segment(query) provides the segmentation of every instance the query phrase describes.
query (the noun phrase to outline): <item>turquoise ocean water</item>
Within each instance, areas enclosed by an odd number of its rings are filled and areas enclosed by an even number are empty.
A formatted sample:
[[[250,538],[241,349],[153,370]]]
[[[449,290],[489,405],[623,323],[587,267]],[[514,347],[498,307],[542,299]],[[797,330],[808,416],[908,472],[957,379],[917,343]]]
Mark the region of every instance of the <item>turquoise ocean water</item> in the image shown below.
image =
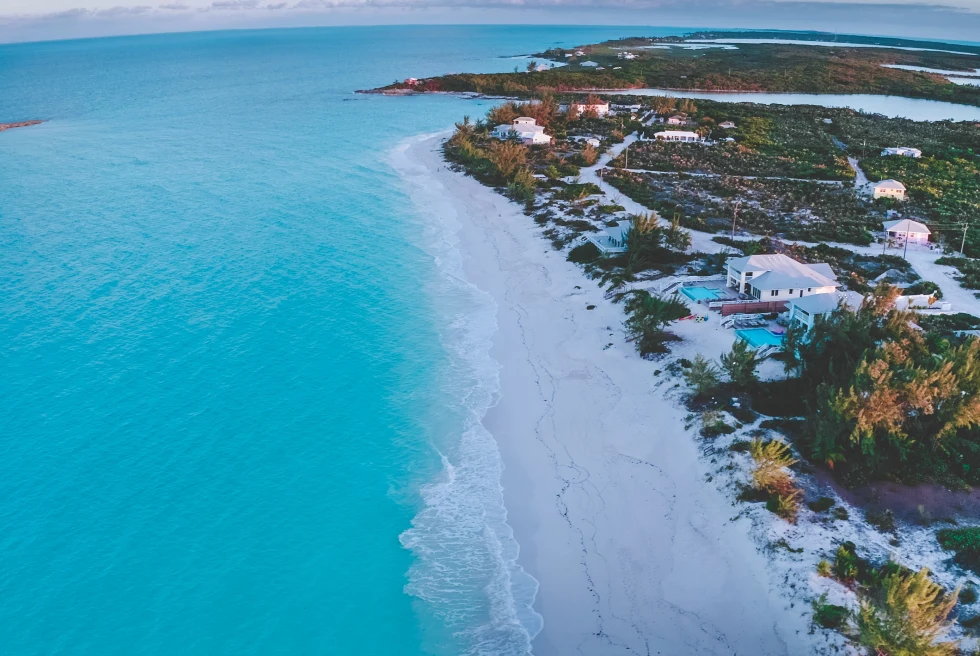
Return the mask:
[[[448,128],[464,114],[479,115],[489,103],[444,97],[389,98],[351,94],[404,77],[450,72],[510,70],[527,62],[499,57],[658,30],[631,28],[395,27],[203,33],[0,46],[0,121],[46,118],[44,125],[0,134],[0,654],[136,654],[523,654],[541,620],[528,608],[537,584],[517,569],[499,494],[499,456],[477,421],[494,394],[495,372],[485,352],[494,317],[486,300],[454,279],[430,244],[435,228],[407,196],[387,160],[392,147],[409,136]]]

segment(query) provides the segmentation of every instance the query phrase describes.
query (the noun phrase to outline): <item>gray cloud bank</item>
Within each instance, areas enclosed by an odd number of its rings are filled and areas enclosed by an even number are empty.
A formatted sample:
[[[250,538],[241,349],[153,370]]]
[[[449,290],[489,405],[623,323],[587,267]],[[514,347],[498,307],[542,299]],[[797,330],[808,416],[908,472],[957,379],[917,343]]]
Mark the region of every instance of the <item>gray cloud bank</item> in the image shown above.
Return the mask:
[[[710,28],[802,29],[861,34],[871,34],[974,41],[980,39],[980,12],[963,8],[918,4],[881,4],[842,2],[780,2],[753,0],[496,0],[212,0],[209,4],[193,6],[181,2],[102,9],[77,9],[37,15],[0,15],[0,43],[103,36],[203,30],[346,25],[412,24],[595,24],[635,26],[637,35],[643,33],[642,26],[692,26]],[[966,0],[976,4],[980,10],[980,0]]]

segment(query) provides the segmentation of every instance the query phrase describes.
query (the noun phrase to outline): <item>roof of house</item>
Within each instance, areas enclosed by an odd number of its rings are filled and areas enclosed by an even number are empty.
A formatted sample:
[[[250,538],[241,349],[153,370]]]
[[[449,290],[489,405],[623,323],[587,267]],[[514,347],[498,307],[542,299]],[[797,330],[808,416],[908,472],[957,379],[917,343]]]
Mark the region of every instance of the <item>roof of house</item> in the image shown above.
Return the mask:
[[[864,298],[861,294],[851,291],[820,294],[814,294],[790,300],[788,305],[795,306],[811,315],[817,315],[829,313],[838,307],[842,303],[847,307],[853,310],[859,308]]]
[[[803,264],[783,254],[773,254],[771,255],[754,255],[730,260],[728,264],[739,271],[762,271],[766,272],[751,280],[751,286],[760,289],[785,289],[805,287],[816,287],[837,286],[836,276],[830,266],[825,263]]]
[[[596,62],[588,61],[584,62],[583,61],[580,65],[584,67],[597,67],[600,65]]]
[[[670,135],[678,137],[678,138],[683,137],[700,139],[701,137],[695,132],[690,131],[670,130],[658,132],[653,136],[658,137],[662,135]]]
[[[884,229],[889,232],[895,232],[915,234],[932,234],[927,226],[919,222],[908,219],[900,219],[902,220],[888,221],[883,223]]]
[[[874,189],[889,189],[905,191],[906,189],[905,185],[898,181],[891,179],[887,179],[879,182],[874,185]]]

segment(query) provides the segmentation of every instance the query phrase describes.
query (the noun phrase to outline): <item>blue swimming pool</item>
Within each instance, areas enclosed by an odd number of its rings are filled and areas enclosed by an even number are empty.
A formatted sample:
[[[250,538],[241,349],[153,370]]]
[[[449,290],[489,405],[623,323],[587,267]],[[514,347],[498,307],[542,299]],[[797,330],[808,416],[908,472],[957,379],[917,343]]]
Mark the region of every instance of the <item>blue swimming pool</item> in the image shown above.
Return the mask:
[[[737,336],[745,341],[752,347],[757,348],[768,346],[781,346],[783,342],[784,336],[775,334],[764,328],[752,328],[750,329],[741,329],[735,331]]]
[[[716,300],[721,297],[717,290],[701,286],[692,286],[690,287],[681,287],[680,292],[690,299],[697,302],[702,300],[707,301]]]

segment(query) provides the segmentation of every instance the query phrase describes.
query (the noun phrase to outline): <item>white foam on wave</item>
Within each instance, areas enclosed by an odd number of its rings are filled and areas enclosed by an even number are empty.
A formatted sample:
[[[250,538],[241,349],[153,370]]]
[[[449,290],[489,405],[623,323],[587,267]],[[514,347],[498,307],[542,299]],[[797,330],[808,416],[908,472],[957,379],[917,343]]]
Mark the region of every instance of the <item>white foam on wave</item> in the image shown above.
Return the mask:
[[[421,247],[432,256],[439,272],[432,291],[447,318],[442,331],[442,342],[450,355],[452,371],[446,382],[446,392],[460,404],[462,428],[440,451],[443,466],[440,479],[420,488],[424,506],[401,537],[401,544],[416,556],[405,591],[428,603],[434,613],[454,635],[462,653],[477,656],[531,654],[531,640],[542,629],[543,619],[532,609],[539,583],[518,564],[519,547],[508,523],[501,484],[503,466],[497,443],[481,421],[499,397],[498,363],[490,356],[493,335],[497,329],[495,300],[465,278],[457,233],[460,227],[451,200],[439,183],[407,153],[411,145],[433,135],[425,135],[401,143],[390,156],[391,165],[401,174],[420,216]]]

